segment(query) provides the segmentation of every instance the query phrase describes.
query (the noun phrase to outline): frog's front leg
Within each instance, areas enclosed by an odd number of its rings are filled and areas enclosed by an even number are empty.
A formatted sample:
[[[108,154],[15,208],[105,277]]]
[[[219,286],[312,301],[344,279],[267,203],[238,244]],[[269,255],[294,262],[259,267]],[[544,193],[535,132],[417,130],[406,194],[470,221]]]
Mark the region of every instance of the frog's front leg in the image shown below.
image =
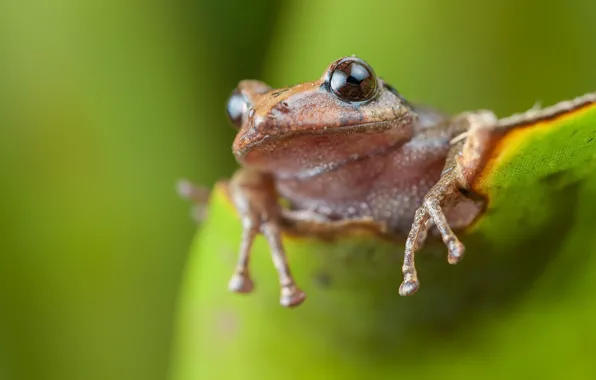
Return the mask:
[[[468,183],[466,179],[478,169],[482,162],[482,158],[488,147],[485,143],[497,124],[497,120],[494,114],[488,111],[480,111],[473,113],[465,113],[455,118],[453,122],[463,131],[461,138],[455,138],[440,179],[425,196],[422,204],[416,211],[413,224],[409,233],[405,246],[404,262],[402,269],[404,279],[399,290],[400,295],[405,296],[414,294],[419,289],[419,282],[415,265],[415,254],[423,245],[426,235],[427,227],[430,221],[435,225],[448,249],[448,263],[457,264],[463,257],[464,247],[452,230],[444,211],[460,202],[463,197],[461,190],[468,189]]]
[[[280,302],[283,306],[290,307],[299,305],[305,300],[305,294],[296,284],[289,267],[281,238],[282,209],[278,202],[278,196],[274,185],[274,181],[271,175],[253,169],[245,168],[237,171],[229,183],[229,190],[231,198],[240,216],[243,230],[238,261],[235,271],[229,283],[229,289],[236,292],[245,293],[252,291],[253,287],[249,269],[249,264],[252,245],[255,237],[259,232],[263,234],[269,244],[274,265],[278,273],[281,290]]]

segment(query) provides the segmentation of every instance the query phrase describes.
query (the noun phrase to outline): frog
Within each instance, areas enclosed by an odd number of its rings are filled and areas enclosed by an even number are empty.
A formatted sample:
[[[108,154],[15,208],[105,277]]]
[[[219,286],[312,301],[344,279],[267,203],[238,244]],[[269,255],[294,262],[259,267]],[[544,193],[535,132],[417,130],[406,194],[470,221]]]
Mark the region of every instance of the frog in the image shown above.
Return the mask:
[[[404,239],[402,274],[403,280],[398,291],[401,296],[411,296],[419,290],[420,284],[414,258],[431,234],[441,238],[446,247],[448,264],[458,264],[464,256],[465,247],[455,233],[470,226],[485,211],[486,201],[481,194],[475,194],[470,184],[486,162],[491,142],[504,126],[491,110],[468,111],[452,116],[428,107],[411,103],[382,78],[377,76],[369,64],[356,56],[346,56],[332,62],[318,80],[278,89],[256,80],[242,80],[232,92],[226,106],[228,120],[238,130],[231,148],[240,167],[224,185],[238,213],[242,231],[237,263],[227,287],[233,292],[250,293],[255,289],[249,266],[253,241],[260,233],[266,240],[279,278],[281,306],[294,307],[303,303],[307,297],[294,278],[287,258],[282,236],[287,227],[309,235],[347,229],[354,225],[370,227],[380,234]],[[208,193],[185,180],[180,186],[181,194],[198,202],[204,202]],[[537,117],[533,110],[507,120],[509,127]]]

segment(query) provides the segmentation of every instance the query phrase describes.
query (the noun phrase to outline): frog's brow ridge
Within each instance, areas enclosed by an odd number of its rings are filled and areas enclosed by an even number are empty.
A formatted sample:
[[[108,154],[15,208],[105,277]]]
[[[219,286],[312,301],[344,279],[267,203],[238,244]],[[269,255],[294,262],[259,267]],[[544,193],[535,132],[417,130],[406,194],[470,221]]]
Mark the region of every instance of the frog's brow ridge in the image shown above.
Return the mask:
[[[280,89],[275,91],[271,93],[271,97],[275,98],[288,91],[290,89],[288,88],[283,88],[285,89]]]

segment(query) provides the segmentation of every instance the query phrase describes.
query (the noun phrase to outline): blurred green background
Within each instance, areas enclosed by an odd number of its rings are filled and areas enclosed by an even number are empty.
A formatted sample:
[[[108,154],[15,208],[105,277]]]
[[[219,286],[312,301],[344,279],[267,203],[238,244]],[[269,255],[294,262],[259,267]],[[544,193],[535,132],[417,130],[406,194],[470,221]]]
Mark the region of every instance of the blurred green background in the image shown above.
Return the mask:
[[[357,54],[410,99],[424,102],[450,112],[491,107],[501,116],[529,108],[537,101],[547,104],[596,90],[596,29],[593,24],[596,5],[592,0],[410,1],[303,0],[283,1],[165,1],[0,0],[0,208],[2,225],[0,253],[0,379],[164,379],[168,364],[177,294],[187,252],[195,227],[189,217],[189,206],[175,195],[175,181],[183,176],[207,185],[232,173],[235,164],[229,149],[234,133],[224,117],[225,100],[239,79],[260,78],[277,87],[318,78],[331,61],[343,55]]]

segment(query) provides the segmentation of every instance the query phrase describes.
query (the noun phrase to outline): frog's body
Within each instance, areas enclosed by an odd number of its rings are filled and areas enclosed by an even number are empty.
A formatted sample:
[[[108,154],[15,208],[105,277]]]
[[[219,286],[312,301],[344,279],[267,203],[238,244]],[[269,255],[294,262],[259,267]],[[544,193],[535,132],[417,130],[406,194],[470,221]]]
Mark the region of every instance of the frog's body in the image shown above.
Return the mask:
[[[384,225],[385,229],[397,234],[408,234],[416,211],[425,195],[440,178],[450,147],[450,140],[459,132],[447,117],[429,109],[414,107],[408,103],[390,86],[376,78],[366,63],[352,57],[333,62],[320,80],[281,90],[273,90],[260,81],[242,81],[237,92],[247,104],[245,109],[246,117],[239,123],[240,129],[234,144],[234,150],[241,165],[272,174],[279,194],[290,203],[293,209],[310,211],[330,220],[369,218]],[[358,99],[353,91],[355,100],[344,99],[330,86],[339,65],[345,71],[359,69],[365,80],[373,81],[374,90]]]
[[[392,146],[379,149],[372,147],[370,151],[357,157],[340,162],[326,170],[294,176],[277,176],[274,171],[278,190],[281,196],[289,201],[293,208],[311,210],[332,220],[344,219],[369,218],[386,225],[389,231],[403,235],[407,234],[411,226],[415,211],[420,205],[424,196],[439,179],[449,150],[450,135],[446,129],[432,131],[433,137],[421,130],[411,139]],[[342,143],[356,143],[366,139],[366,135],[353,134],[353,136],[311,137],[313,152],[335,146],[340,147]],[[334,138],[343,141],[335,143]]]
[[[411,295],[419,288],[414,263],[414,253],[424,241],[427,227],[433,222],[449,249],[449,263],[461,260],[463,248],[449,226],[465,226],[479,213],[480,206],[462,195],[459,190],[466,187],[466,176],[478,166],[477,139],[469,137],[452,144],[454,138],[464,132],[478,136],[497,120],[490,112],[483,112],[450,118],[431,110],[410,105],[390,86],[375,76],[369,65],[355,57],[347,57],[332,63],[320,80],[275,91],[260,81],[241,81],[228,102],[228,115],[239,130],[233,145],[234,154],[242,167],[229,182],[229,191],[242,219],[243,233],[240,258],[229,288],[241,292],[250,292],[253,286],[248,267],[251,247],[255,235],[260,232],[267,238],[280,279],[283,306],[294,306],[304,301],[304,294],[296,285],[289,270],[280,236],[282,221],[301,221],[314,232],[338,221],[366,221],[391,234],[408,235],[403,271],[405,280],[400,289],[402,295]],[[289,213],[278,205],[278,197],[284,198],[290,205]]]

